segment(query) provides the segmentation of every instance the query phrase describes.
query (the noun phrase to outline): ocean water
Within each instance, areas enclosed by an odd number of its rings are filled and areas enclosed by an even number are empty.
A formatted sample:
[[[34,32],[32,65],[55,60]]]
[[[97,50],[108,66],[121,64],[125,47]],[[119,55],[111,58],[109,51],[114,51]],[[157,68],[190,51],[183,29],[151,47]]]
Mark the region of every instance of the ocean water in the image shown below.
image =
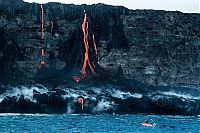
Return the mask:
[[[28,114],[0,114],[0,133],[46,133],[93,133],[97,132],[104,133],[121,133],[119,132],[126,133],[164,133],[200,133],[200,117],[180,116],[170,116],[148,115],[109,115],[105,114],[99,115],[67,115],[69,114],[61,115],[46,115],[34,114],[36,115]],[[153,124],[157,125],[154,127],[144,127],[139,124],[145,120],[147,120]]]

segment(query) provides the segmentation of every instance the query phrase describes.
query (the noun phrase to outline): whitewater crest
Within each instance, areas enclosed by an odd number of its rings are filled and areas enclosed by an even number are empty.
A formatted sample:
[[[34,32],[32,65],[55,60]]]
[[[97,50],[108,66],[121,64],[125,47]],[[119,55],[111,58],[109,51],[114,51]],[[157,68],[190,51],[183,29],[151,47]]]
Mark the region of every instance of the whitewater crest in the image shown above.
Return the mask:
[[[42,94],[45,93],[49,92],[48,91],[48,89],[41,85],[37,85],[39,86],[28,87],[24,86],[18,87],[14,87],[8,88],[6,92],[0,95],[0,102],[2,102],[4,98],[9,97],[16,97],[18,101],[20,97],[20,96],[24,96],[24,99],[31,100],[29,101],[38,102],[33,99],[34,91],[36,91]]]
[[[140,93],[132,91],[123,91],[123,90],[111,85],[107,86],[103,85],[98,87],[91,86],[91,87],[82,87],[80,86],[72,88],[70,87],[58,87],[54,89],[50,89],[41,85],[37,85],[33,86],[29,86],[11,87],[4,93],[0,94],[0,113],[45,113],[49,114],[54,113],[66,113],[70,114],[89,113],[93,114],[106,113],[112,114],[113,113],[123,114],[142,113],[168,114],[175,115],[200,115],[200,98],[191,94],[182,92],[183,93],[178,93],[174,91],[162,91],[160,90],[152,92],[146,92]],[[81,97],[84,98],[84,109],[82,110],[81,106],[77,99]]]

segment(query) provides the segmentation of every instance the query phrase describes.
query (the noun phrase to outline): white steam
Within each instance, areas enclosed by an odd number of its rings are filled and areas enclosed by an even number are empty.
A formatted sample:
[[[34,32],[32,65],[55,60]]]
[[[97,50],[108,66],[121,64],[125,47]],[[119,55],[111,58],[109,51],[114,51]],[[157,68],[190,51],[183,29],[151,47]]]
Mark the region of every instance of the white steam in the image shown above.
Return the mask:
[[[114,104],[114,102],[108,101],[104,99],[101,99],[101,102],[100,100],[95,108],[94,106],[93,112],[99,112],[108,110],[113,108]]]
[[[16,97],[19,99],[22,94],[26,100],[27,99],[31,101],[35,102],[33,99],[33,90],[35,90],[42,94],[43,93],[49,92],[48,91],[48,89],[43,87],[44,88],[32,87],[28,88],[28,87],[23,86],[19,88],[17,87],[13,87],[9,90],[8,90],[4,93],[0,95],[0,101],[1,103],[3,99],[8,96],[9,97],[15,96]]]

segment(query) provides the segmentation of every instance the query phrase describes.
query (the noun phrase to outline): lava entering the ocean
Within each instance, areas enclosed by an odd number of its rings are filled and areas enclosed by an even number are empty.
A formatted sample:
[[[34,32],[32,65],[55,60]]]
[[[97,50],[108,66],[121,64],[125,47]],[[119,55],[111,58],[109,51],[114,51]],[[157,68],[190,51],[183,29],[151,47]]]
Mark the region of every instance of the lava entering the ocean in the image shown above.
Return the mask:
[[[79,97],[78,99],[78,103],[81,104],[81,109],[84,110],[84,98],[83,97]]]

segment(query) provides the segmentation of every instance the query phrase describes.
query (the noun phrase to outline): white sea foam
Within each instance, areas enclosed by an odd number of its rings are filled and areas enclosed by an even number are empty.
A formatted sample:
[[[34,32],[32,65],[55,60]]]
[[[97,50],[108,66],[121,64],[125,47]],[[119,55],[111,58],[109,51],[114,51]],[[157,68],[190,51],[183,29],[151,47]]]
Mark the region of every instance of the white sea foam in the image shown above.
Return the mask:
[[[73,104],[72,103],[68,103],[67,108],[67,114],[71,114],[74,113],[74,110],[72,106]]]
[[[131,97],[134,98],[142,98],[142,94],[137,93],[133,93],[133,94],[129,92],[124,92],[117,90],[113,89],[111,93],[111,96],[114,97],[124,99]]]
[[[69,98],[73,98],[74,100],[78,100],[76,99],[80,96],[82,96],[86,99],[89,99],[87,98],[95,100],[97,99],[93,96],[88,94],[86,91],[80,90],[69,89],[65,89],[66,94],[61,96],[63,97],[63,99]]]
[[[40,113],[32,114],[18,113],[0,113],[0,116],[22,116],[20,115],[25,116],[50,116],[50,114],[38,114]]]
[[[33,87],[27,88],[29,87],[21,86],[20,88],[16,87],[12,87],[12,88],[8,90],[4,93],[0,95],[0,101],[1,103],[3,99],[7,96],[11,97],[13,96],[17,96],[15,97],[20,98],[21,95],[23,95],[25,99],[28,99],[34,102],[35,102],[33,99],[33,90],[35,90],[41,93],[41,94],[49,92],[48,91],[48,89],[43,87],[44,88]]]
[[[162,91],[164,92],[159,92],[160,94],[168,96],[172,96],[181,97],[187,99],[192,99],[199,100],[200,98],[200,97],[196,97],[189,94],[185,94],[177,93],[173,91],[167,91],[169,92],[165,91]]]
[[[114,102],[105,100],[106,99],[101,99],[103,100],[99,101],[96,107],[94,107],[93,112],[99,112],[108,110],[112,108],[113,108],[114,104]]]

